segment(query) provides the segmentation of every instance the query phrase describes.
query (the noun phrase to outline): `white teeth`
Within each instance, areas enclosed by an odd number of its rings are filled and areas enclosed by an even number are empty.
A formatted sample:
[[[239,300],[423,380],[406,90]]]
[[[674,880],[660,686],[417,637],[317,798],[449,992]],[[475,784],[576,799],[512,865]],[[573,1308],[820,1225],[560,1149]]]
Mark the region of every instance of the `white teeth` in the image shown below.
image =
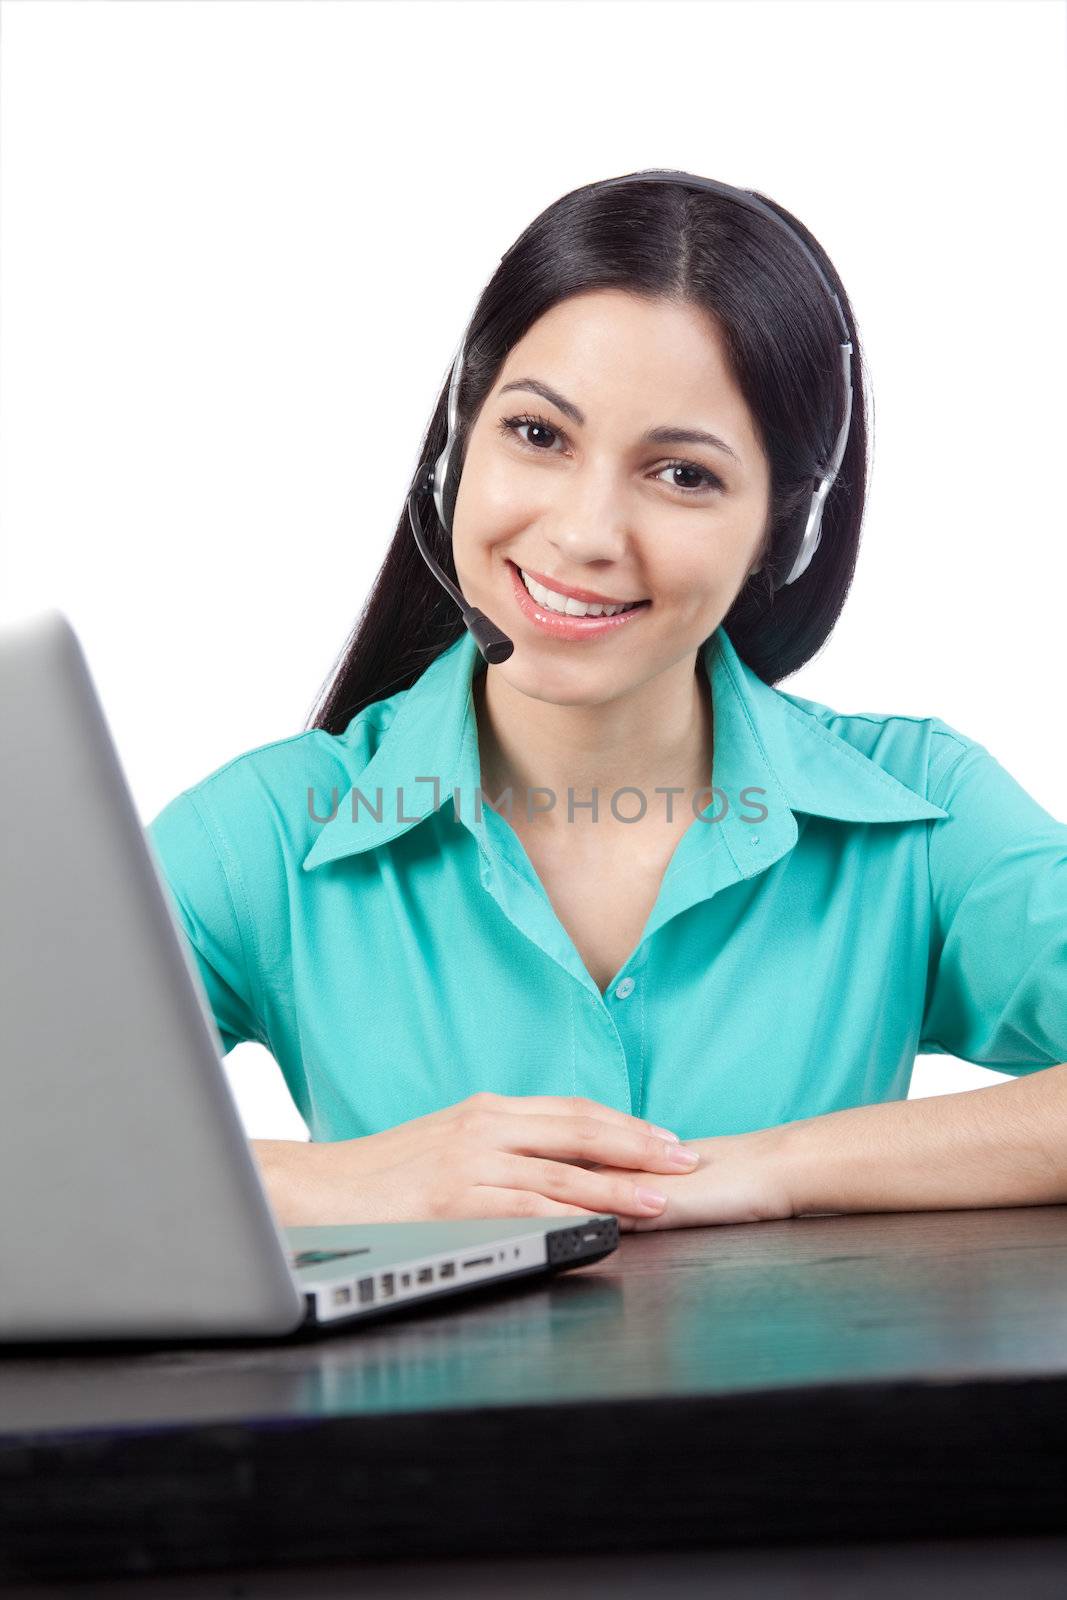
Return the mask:
[[[556,593],[533,580],[521,567],[520,574],[527,590],[545,608],[567,615],[576,616],[612,616],[631,609],[640,602],[617,605],[588,604]]]

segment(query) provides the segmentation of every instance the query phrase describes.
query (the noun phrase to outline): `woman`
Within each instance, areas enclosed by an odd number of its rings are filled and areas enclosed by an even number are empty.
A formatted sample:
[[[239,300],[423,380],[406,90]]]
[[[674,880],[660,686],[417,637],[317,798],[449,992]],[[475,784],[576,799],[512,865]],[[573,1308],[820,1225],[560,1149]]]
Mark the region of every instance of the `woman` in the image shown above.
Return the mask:
[[[253,1142],[282,1224],[615,1211],[624,1230],[765,1219],[813,1211],[1036,1203],[1067,1198],[1056,1133],[1067,1117],[1067,833],[977,742],[938,719],[836,711],[773,687],[818,653],[841,611],[855,568],[864,505],[867,437],[857,333],[844,287],[819,243],[782,207],[686,177],[635,175],[577,189],[547,208],[506,253],[477,305],[463,353],[454,461],[438,505],[446,524],[423,538],[466,598],[515,643],[492,667],[417,547],[405,510],[352,640],[307,730],[242,755],[177,797],[149,827],[224,1048],[255,1038],[275,1054],[312,1140]],[[946,1052],[1014,1075],[1015,1082],[920,1102],[906,1099],[916,1052]],[[436,461],[447,443],[446,393],[440,395],[421,456]],[[811,543],[813,488],[823,483],[822,525]]]

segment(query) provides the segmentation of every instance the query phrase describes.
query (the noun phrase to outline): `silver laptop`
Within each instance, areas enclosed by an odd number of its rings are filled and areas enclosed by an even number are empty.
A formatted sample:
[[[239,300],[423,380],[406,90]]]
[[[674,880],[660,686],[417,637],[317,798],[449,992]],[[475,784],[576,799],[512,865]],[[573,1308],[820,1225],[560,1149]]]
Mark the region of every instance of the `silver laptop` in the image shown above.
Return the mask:
[[[270,1207],[224,1069],[214,1019],[155,851],[139,819],[78,639],[64,613],[54,609],[0,627],[0,1288],[0,1341],[296,1337],[378,1318],[401,1308],[595,1261],[617,1248],[619,1219],[612,1215],[280,1228]]]

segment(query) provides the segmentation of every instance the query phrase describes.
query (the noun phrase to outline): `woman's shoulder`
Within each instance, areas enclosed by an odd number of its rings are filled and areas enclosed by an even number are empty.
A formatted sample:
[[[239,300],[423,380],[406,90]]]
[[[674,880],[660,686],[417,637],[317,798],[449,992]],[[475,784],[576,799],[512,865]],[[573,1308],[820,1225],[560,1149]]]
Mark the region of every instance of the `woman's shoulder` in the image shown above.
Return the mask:
[[[349,777],[352,781],[365,768],[392,721],[403,694],[371,704],[350,720],[343,732],[335,735],[316,727],[241,751],[191,785],[185,792],[209,793],[216,800],[291,784],[305,777],[310,781],[333,782]]]
[[[246,749],[183,788],[147,825],[147,832],[164,860],[187,843],[191,849],[208,836],[224,866],[247,880],[285,874],[287,862],[302,860],[320,831],[324,816],[346,796],[373,756],[396,711],[399,696],[368,706],[337,736],[317,727]]]
[[[984,745],[940,716],[863,710],[847,711],[798,695],[776,690],[788,714],[815,722],[911,788],[936,803],[936,794],[942,790],[948,774],[968,751],[987,752]]]

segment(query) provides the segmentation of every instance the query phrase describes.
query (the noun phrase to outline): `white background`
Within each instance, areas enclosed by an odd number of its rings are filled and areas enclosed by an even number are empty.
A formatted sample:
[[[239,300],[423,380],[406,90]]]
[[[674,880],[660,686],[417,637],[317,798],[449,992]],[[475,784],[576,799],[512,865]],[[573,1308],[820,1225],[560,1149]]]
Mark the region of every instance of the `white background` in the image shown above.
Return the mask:
[[[542,207],[578,184],[653,165],[682,168],[770,194],[806,222],[835,260],[854,304],[874,402],[874,469],[861,564],[845,613],[820,657],[780,686],[843,710],[939,715],[981,742],[1052,812],[1067,819],[1067,766],[1062,745],[1067,531],[1064,496],[1066,10],[1057,0],[745,0],[739,3],[554,0],[363,0],[358,3],[6,0],[0,9],[1,621],[56,604],[77,628],[143,819],[236,754],[301,730],[359,611],[392,534],[434,400],[474,303],[504,250]],[[307,1137],[271,1056],[246,1043],[225,1063],[250,1137]],[[930,1056],[916,1066],[916,1095],[976,1087],[1001,1075]]]

